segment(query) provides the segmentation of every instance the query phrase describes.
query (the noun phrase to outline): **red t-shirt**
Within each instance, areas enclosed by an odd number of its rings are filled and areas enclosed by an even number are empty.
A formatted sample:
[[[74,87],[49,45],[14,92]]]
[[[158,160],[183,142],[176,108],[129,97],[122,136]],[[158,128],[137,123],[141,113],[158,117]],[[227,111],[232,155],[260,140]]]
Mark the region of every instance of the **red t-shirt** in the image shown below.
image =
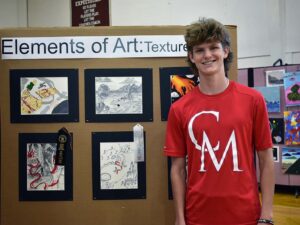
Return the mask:
[[[197,87],[172,105],[169,113],[164,151],[165,155],[173,157],[184,157],[188,154],[188,172],[186,194],[186,221],[188,225],[256,225],[260,215],[260,204],[254,164],[254,148],[258,151],[267,149],[272,147],[272,143],[266,106],[264,99],[260,93],[250,88],[231,81],[228,87],[224,92],[214,95],[205,95]]]

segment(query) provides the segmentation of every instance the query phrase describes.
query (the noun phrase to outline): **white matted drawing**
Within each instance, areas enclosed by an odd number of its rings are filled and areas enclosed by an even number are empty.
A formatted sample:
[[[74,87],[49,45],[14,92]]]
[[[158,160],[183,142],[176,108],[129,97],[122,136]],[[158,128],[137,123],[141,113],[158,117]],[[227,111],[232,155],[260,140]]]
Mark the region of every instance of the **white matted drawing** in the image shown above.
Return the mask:
[[[107,189],[138,189],[138,170],[137,163],[134,159],[134,150],[133,142],[100,142],[100,189],[104,190]]]
[[[26,152],[27,164],[27,191],[61,191],[65,190],[65,175],[64,166],[55,165],[55,156],[57,143],[28,143]]]
[[[143,114],[143,98],[142,77],[137,76],[135,77],[130,76],[126,77],[115,77],[109,76],[105,77],[95,77],[95,108],[96,114]]]
[[[21,115],[42,115],[65,114],[69,114],[68,87],[68,77],[20,77],[20,93]]]

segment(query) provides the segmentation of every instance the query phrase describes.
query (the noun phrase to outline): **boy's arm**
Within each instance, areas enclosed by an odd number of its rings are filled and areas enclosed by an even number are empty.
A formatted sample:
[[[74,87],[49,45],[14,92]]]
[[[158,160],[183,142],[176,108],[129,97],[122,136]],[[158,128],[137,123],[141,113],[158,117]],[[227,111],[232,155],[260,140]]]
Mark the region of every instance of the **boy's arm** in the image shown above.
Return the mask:
[[[175,225],[186,225],[185,220],[185,202],[186,182],[186,159],[181,157],[172,157],[171,175],[172,189],[174,201],[176,218],[175,219]]]
[[[262,198],[262,209],[260,218],[265,219],[272,219],[273,215],[273,208],[272,210],[274,191],[274,185],[275,181],[274,176],[274,165],[272,149],[270,147],[270,149],[259,151],[257,151],[259,161],[260,177],[260,182]]]

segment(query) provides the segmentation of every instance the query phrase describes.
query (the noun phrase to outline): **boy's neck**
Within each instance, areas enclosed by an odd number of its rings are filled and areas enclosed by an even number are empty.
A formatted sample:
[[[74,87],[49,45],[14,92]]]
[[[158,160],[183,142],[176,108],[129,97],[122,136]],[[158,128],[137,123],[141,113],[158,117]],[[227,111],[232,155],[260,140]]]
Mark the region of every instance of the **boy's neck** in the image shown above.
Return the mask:
[[[200,74],[200,82],[198,86],[201,92],[208,95],[213,95],[221,93],[226,90],[226,89],[229,85],[229,80],[225,75],[223,76],[201,76]]]

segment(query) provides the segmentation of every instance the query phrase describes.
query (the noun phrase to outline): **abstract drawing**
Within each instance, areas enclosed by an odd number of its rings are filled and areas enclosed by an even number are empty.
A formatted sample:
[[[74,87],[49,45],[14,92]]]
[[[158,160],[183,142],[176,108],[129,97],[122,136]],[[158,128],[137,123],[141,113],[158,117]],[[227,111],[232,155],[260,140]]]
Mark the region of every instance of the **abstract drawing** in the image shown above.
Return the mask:
[[[300,72],[289,72],[285,74],[284,81],[285,99],[286,106],[295,106],[300,105],[300,89],[299,91],[300,85]]]
[[[35,190],[33,191],[41,190],[39,191],[56,190],[65,190],[64,173],[64,166],[55,165],[56,143],[28,143],[27,146],[27,190],[30,191]]]
[[[132,142],[101,142],[100,145],[100,170],[101,174],[100,175],[101,182],[100,189],[138,189],[138,179],[137,162],[134,161],[134,150],[132,146]]]
[[[265,100],[268,112],[280,112],[280,87],[255,87],[253,88],[260,92],[263,96]]]
[[[20,80],[20,93],[21,115],[31,115],[56,114],[69,114],[68,99],[68,77],[22,77]]]
[[[143,102],[142,81],[142,77],[95,77],[95,104],[96,114],[143,114]]]
[[[284,111],[285,132],[285,145],[299,145],[300,143],[300,111]]]
[[[79,122],[78,73],[78,69],[14,69],[10,71],[10,105],[11,123],[40,123],[45,122],[49,123],[54,122]]]
[[[172,67],[168,68],[160,68],[160,81],[161,103],[161,120],[166,122],[168,115],[169,109],[172,103],[178,100],[192,90],[196,86],[199,84],[199,77],[193,73],[189,67]]]
[[[72,150],[72,133],[68,142],[68,143],[64,148],[64,164],[59,165],[55,163],[56,161],[56,153],[58,150],[57,146],[58,140],[58,133],[19,133],[19,197],[20,201],[60,201],[67,200],[69,201],[73,199],[73,195]]]
[[[270,128],[271,129],[272,141],[275,144],[284,144],[284,119],[282,118],[269,118]]]
[[[171,103],[173,103],[189,92],[196,86],[199,84],[199,78],[197,75],[191,74],[183,74],[185,75],[179,74],[174,74],[170,75],[170,83],[171,89],[170,91]]]

